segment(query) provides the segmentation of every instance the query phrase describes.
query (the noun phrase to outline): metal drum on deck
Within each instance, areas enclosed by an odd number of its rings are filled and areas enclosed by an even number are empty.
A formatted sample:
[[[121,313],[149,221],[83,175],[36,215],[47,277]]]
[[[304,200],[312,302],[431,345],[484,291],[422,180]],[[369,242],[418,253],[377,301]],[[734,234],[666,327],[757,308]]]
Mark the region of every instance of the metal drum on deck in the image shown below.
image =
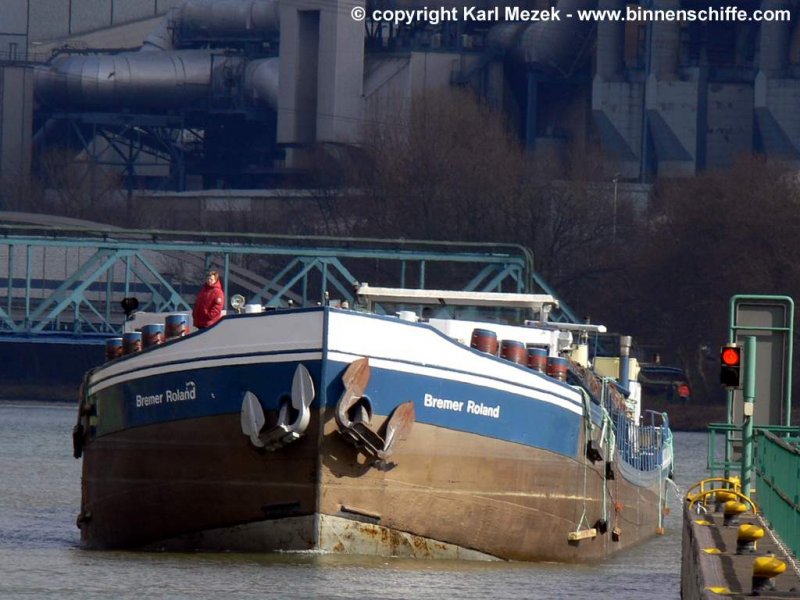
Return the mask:
[[[184,314],[174,314],[166,316],[166,339],[171,339],[187,335],[188,333],[187,316]]]
[[[123,341],[122,346],[123,350],[123,354],[130,354],[141,351],[142,347],[142,333],[138,331],[134,332],[127,332],[123,334]]]
[[[527,350],[527,361],[528,367],[542,373],[546,372],[547,358],[548,353],[546,349],[537,347],[529,347]]]
[[[518,364],[527,364],[527,351],[524,343],[516,340],[503,340],[500,345],[500,357]]]
[[[470,343],[471,347],[490,354],[497,354],[498,342],[496,333],[494,331],[477,328],[473,330]]]
[[[566,358],[560,357],[547,357],[547,375],[561,381],[566,381],[567,375],[568,362]]]
[[[118,357],[123,355],[123,337],[114,337],[106,340],[105,345],[105,357],[107,361],[112,360]]]
[[[164,334],[165,326],[162,324],[149,324],[142,327],[142,333],[143,347],[147,348],[164,343],[165,339],[165,332]]]

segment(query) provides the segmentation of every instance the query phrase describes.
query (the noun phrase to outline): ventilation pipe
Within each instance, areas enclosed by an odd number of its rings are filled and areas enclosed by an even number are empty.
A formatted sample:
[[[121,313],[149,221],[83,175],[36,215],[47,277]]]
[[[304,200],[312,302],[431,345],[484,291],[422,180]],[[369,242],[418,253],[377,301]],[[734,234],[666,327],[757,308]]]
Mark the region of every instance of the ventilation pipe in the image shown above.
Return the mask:
[[[216,55],[210,50],[179,50],[181,44],[200,39],[241,40],[257,38],[278,30],[278,0],[189,0],[172,9],[145,40],[141,51],[116,54],[61,56],[46,67],[36,69],[35,88],[37,99],[45,105],[67,108],[102,110],[122,108],[162,112],[205,102],[210,92],[212,81],[228,72],[241,70],[245,61],[243,57]],[[277,59],[256,60],[246,69],[245,92],[252,98],[273,108],[277,108]]]
[[[277,32],[279,28],[278,0],[188,0],[178,8],[178,14],[174,15],[174,31],[179,45],[198,41],[263,39],[265,34]]]
[[[143,41],[140,51],[145,52],[173,50],[175,47],[171,23],[175,23],[179,15],[179,8],[172,8],[167,13],[159,22],[155,29],[148,34]]]
[[[268,58],[270,59],[257,60],[249,62],[246,67],[245,74],[244,85],[251,99],[255,104],[276,108],[278,103],[279,83],[279,58]]]
[[[572,73],[575,69],[581,50],[585,48],[586,41],[591,31],[591,23],[574,18],[564,21],[538,21],[530,25],[523,33],[516,51],[527,65],[539,65],[565,75]],[[563,14],[575,14],[576,10],[590,9],[596,7],[596,0],[560,0],[556,8]]]
[[[209,50],[184,50],[178,51],[127,53],[113,55],[69,56],[58,57],[48,69],[37,69],[35,75],[36,98],[45,105],[84,110],[126,109],[162,112],[203,102],[207,99],[215,72],[240,66],[243,61],[242,57],[226,56],[213,58]]]
[[[624,336],[620,336],[620,359],[619,382],[624,388],[629,389],[630,385],[630,353],[632,342],[631,336]]]
[[[277,32],[279,28],[278,0],[186,0],[183,4],[170,10],[155,29],[145,39],[141,50],[145,51],[177,49],[189,43],[215,40],[246,40],[252,38],[261,38],[266,33]]]

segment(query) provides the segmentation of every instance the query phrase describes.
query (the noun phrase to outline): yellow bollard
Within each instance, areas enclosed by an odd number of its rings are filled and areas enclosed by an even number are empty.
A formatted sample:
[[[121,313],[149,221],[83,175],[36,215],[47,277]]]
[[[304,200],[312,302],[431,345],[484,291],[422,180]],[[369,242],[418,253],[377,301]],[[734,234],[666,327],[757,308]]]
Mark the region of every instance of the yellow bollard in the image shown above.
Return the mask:
[[[725,503],[731,501],[737,500],[737,497],[735,493],[729,490],[725,489],[720,489],[714,492],[715,511],[718,512],[722,511]]]
[[[738,520],[741,515],[742,514],[747,511],[747,505],[741,502],[734,500],[730,500],[724,503],[724,511],[723,526],[729,526],[738,524]]]
[[[765,591],[771,591],[775,589],[774,577],[786,571],[786,563],[772,556],[759,557],[755,559],[753,565],[752,588],[752,594],[757,595]]]
[[[757,541],[764,537],[764,529],[756,525],[750,524],[743,524],[739,526],[737,534],[737,547],[736,554],[754,554],[756,551]]]

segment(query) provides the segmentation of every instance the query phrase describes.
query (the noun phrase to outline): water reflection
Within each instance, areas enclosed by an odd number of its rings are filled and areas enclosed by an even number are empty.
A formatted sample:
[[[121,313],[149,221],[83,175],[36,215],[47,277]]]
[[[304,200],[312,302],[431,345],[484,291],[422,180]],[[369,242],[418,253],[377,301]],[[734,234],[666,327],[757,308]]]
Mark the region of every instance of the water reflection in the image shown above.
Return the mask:
[[[4,481],[0,498],[0,597],[107,598],[255,598],[264,599],[305,598],[338,599],[361,598],[390,599],[454,598],[531,599],[557,598],[596,599],[599,594],[613,596],[617,600],[647,598],[678,598],[680,569],[680,505],[677,493],[672,493],[672,510],[665,520],[667,533],[599,565],[578,565],[394,559],[299,553],[269,554],[188,554],[84,551],[77,548],[79,536],[75,523],[80,499],[80,462],[72,458],[70,433],[74,418],[74,407],[33,404],[0,404],[0,481]],[[705,476],[706,434],[681,432],[675,434],[676,480],[682,491]]]

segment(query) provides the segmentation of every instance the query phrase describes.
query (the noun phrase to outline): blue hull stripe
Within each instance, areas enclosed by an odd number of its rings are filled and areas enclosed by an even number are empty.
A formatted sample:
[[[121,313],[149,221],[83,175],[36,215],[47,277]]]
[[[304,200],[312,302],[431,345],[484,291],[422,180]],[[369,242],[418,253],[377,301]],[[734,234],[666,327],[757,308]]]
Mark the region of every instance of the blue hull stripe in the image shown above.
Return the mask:
[[[417,422],[537,447],[571,457],[579,453],[579,443],[583,417],[560,406],[504,391],[446,379],[371,367],[371,376],[365,394],[369,399],[375,414],[387,415],[398,405],[407,401],[414,401]],[[330,402],[337,401],[344,387],[337,377],[328,386]],[[329,361],[328,372],[340,373],[348,364]]]
[[[380,369],[374,369],[366,392],[376,414],[388,414],[400,403],[413,399],[418,422],[538,447],[569,456],[577,454],[582,417],[558,406],[509,393],[458,382]],[[266,410],[277,410],[280,399],[289,397],[296,361],[190,369],[138,378],[108,387],[96,394],[98,409],[98,436],[123,429],[186,419],[239,413],[245,390],[255,392]],[[329,362],[326,371],[335,375],[326,387],[328,404],[337,402],[343,390],[340,374],[348,364]],[[322,361],[303,361],[316,382],[321,381]],[[458,410],[437,408],[431,399],[455,401]],[[487,414],[469,412],[483,405]]]
[[[244,393],[249,390],[256,394],[265,410],[277,410],[280,399],[290,397],[292,381],[297,362],[290,360],[283,362],[262,363],[208,368],[184,369],[174,372],[160,373],[147,377],[141,377],[107,387],[96,394],[98,409],[98,436],[127,428],[186,419],[239,413]],[[320,380],[321,360],[302,361],[316,382]]]

